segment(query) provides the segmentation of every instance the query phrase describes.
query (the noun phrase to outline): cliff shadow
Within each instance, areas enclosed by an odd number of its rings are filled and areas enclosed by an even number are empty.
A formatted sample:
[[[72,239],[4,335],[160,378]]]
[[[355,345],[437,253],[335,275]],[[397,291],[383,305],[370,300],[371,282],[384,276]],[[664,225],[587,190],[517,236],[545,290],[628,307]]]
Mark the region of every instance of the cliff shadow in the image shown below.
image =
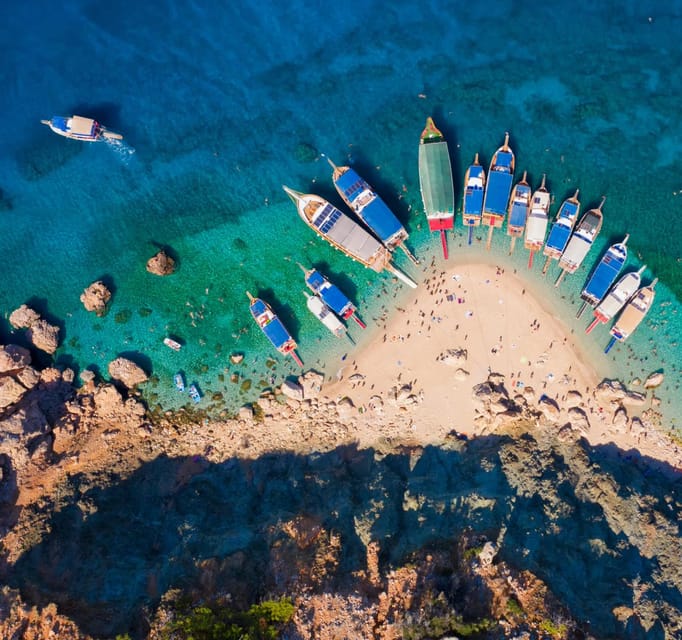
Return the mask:
[[[380,567],[383,574],[428,546],[454,547],[465,531],[499,542],[498,556],[520,571],[525,568],[539,575],[578,619],[589,623],[593,634],[623,638],[624,626],[612,612],[618,607],[636,608],[634,583],[647,585],[647,600],[658,613],[682,611],[682,596],[676,586],[679,538],[677,533],[662,536],[659,553],[651,555],[648,539],[642,539],[653,513],[661,520],[656,533],[677,529],[681,501],[666,503],[666,511],[650,511],[671,488],[668,479],[655,469],[623,499],[612,489],[605,500],[605,490],[613,486],[612,457],[582,444],[565,450],[537,447],[534,439],[486,436],[441,447],[413,448],[386,455],[351,445],[316,454],[270,453],[253,460],[234,458],[212,464],[202,457],[156,458],[125,478],[72,476],[67,484],[72,499],[48,517],[41,541],[26,551],[4,577],[9,585],[20,589],[28,602],[42,604],[54,601],[87,632],[100,637],[130,631],[136,636],[144,632],[145,610],[156,607],[162,594],[172,587],[200,596],[229,591],[237,607],[268,595],[295,592],[302,585],[295,571],[305,572],[313,560],[306,545],[320,545],[327,534],[340,539],[336,559],[316,588],[332,592],[352,588],[351,575],[366,570],[366,541],[378,541],[381,550]],[[651,637],[646,625],[629,620],[628,637],[637,640]],[[632,512],[633,504],[646,505],[641,512]]]

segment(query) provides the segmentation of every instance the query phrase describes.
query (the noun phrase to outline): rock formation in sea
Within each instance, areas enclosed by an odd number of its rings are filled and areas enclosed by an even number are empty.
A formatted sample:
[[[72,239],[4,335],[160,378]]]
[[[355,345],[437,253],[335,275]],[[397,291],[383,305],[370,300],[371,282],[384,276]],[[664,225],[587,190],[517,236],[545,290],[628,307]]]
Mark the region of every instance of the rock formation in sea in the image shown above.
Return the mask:
[[[87,311],[94,311],[99,316],[103,315],[106,311],[107,306],[111,298],[111,293],[102,281],[96,281],[87,287],[80,296],[80,299]]]
[[[109,363],[108,368],[109,375],[113,378],[123,383],[126,387],[131,388],[148,380],[148,376],[140,366],[128,359],[119,357]]]
[[[28,351],[9,345],[0,351],[0,385],[9,379],[24,390],[7,396],[0,413],[0,523],[3,545],[0,578],[7,586],[0,596],[0,632],[41,628],[53,638],[107,637],[129,632],[133,638],[158,638],[183,601],[245,608],[264,597],[290,596],[296,611],[285,633],[292,638],[484,638],[673,638],[682,633],[682,545],[677,527],[682,510],[678,470],[611,445],[592,446],[581,436],[590,418],[588,394],[572,390],[560,404],[526,387],[521,394],[508,390],[504,377],[496,374],[472,386],[481,435],[469,439],[455,432],[432,444],[417,443],[411,435],[412,413],[423,399],[410,383],[399,384],[360,408],[349,398],[327,398],[320,373],[311,372],[262,397],[228,422],[206,421],[192,409],[152,416],[137,399],[91,375],[80,375],[84,385],[75,389],[71,370],[34,370]],[[608,380],[593,392],[613,418],[611,429],[644,432],[656,416],[647,409],[639,420],[627,416],[628,389]],[[357,431],[371,425],[370,445],[357,445]]]
[[[26,305],[22,305],[10,314],[9,319],[10,324],[15,328],[20,329],[27,328],[26,335],[30,342],[37,348],[49,354],[53,354],[59,346],[59,327],[51,325],[45,320],[41,318],[40,314]]]
[[[160,276],[165,276],[173,274],[175,272],[176,264],[174,259],[168,255],[165,251],[161,250],[151,258],[148,261],[146,265],[146,270],[150,273]]]

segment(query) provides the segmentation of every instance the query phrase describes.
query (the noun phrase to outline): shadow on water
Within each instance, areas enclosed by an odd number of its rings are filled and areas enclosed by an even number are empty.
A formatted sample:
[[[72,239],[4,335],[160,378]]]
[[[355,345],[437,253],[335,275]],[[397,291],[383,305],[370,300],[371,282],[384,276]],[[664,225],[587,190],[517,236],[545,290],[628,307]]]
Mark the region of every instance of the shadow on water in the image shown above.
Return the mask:
[[[71,476],[66,492],[72,497],[52,512],[43,539],[24,554],[3,578],[33,603],[55,602],[87,632],[100,637],[130,631],[136,636],[144,634],[145,611],[158,605],[161,595],[171,587],[199,594],[202,588],[231,593],[238,606],[289,587],[281,569],[281,549],[292,544],[290,561],[298,565],[310,560],[285,532],[284,524],[299,516],[342,537],[335,589],[342,591],[352,573],[365,570],[366,553],[360,532],[380,542],[382,570],[405,563],[413,552],[436,546],[455,549],[457,537],[466,530],[495,540],[504,527],[499,556],[518,569],[528,569],[540,576],[578,618],[598,637],[659,638],[656,627],[647,631],[630,621],[627,636],[611,611],[618,606],[633,607],[633,584],[639,581],[648,587],[647,597],[659,606],[682,610],[682,594],[660,576],[662,553],[643,554],[618,527],[611,525],[600,502],[585,497],[584,482],[556,450],[546,454],[539,474],[528,470],[529,443],[489,435],[445,448],[430,447],[386,455],[352,445],[306,456],[274,452],[253,460],[233,458],[214,465],[200,456],[173,458],[159,456],[119,482],[112,472],[109,478],[93,480],[82,475]],[[590,448],[583,443],[590,472],[610,483],[617,480],[623,499],[652,505],[667,526],[675,526],[680,515],[679,471],[647,459],[632,464],[614,447]],[[529,490],[524,479],[548,490]]]
[[[104,102],[100,103],[79,103],[69,108],[69,114],[74,114],[93,119],[112,131],[117,131],[122,127],[123,123],[120,117],[121,109],[121,105],[111,102]]]

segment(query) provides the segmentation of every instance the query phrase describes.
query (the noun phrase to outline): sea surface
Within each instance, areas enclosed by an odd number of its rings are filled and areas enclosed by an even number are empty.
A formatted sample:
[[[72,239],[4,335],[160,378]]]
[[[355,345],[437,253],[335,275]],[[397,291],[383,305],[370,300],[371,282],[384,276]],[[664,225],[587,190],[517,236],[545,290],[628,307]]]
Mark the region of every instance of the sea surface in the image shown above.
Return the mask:
[[[669,425],[680,427],[682,256],[682,119],[678,116],[682,83],[682,3],[551,1],[533,5],[509,1],[463,5],[446,2],[249,2],[131,0],[8,3],[0,29],[0,266],[0,342],[23,342],[22,332],[12,332],[6,316],[27,302],[61,327],[61,345],[54,358],[60,366],[94,369],[106,377],[107,363],[121,354],[138,361],[152,377],[144,392],[151,405],[174,409],[189,401],[172,386],[176,370],[198,384],[205,397],[199,406],[211,413],[232,411],[297,370],[293,362],[274,353],[249,316],[246,290],[269,301],[297,338],[305,365],[334,375],[354,350],[371,338],[382,305],[392,308],[406,291],[389,276],[372,273],[334,251],[302,223],[280,185],[319,193],[340,206],[323,153],[339,164],[351,162],[393,208],[411,233],[409,244],[425,265],[441,260],[439,241],[426,232],[419,191],[416,146],[427,116],[432,115],[449,142],[458,204],[464,171],[477,151],[486,166],[508,130],[517,160],[517,178],[525,168],[535,188],[544,173],[555,200],[552,212],[579,186],[584,210],[606,196],[603,229],[584,266],[555,289],[556,265],[543,280],[541,258],[529,272],[521,242],[510,260],[505,232],[496,230],[492,252],[486,253],[484,237],[467,248],[460,219],[450,240],[451,260],[487,260],[515,267],[579,335],[590,319],[574,320],[580,289],[605,248],[629,232],[630,270],[646,264],[645,283],[658,276],[656,306],[631,340],[609,353],[608,366],[626,382],[660,369],[667,375],[660,394]],[[318,266],[354,299],[369,329],[349,328],[354,342],[333,338],[306,309],[302,273],[297,264]],[[126,137],[122,145],[80,143],[55,136],[39,119],[74,114],[93,117]],[[86,312],[79,299],[84,288],[101,278],[115,294],[106,317]],[[177,273],[164,279],[146,273],[145,263],[162,247],[178,260]],[[584,341],[597,360],[609,337],[602,326]],[[186,345],[176,354],[161,343],[170,334]],[[397,264],[416,279],[424,273],[398,255]],[[229,362],[233,352],[246,355],[239,366]]]

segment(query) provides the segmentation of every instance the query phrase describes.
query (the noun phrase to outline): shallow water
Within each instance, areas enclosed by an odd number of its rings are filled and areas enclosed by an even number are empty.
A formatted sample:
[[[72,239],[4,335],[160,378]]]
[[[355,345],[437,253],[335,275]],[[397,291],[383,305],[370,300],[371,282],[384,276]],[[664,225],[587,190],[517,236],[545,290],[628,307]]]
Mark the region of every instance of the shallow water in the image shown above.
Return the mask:
[[[172,374],[181,369],[203,389],[205,407],[234,409],[296,368],[273,354],[249,317],[245,289],[269,299],[298,339],[305,364],[334,372],[352,344],[335,341],[305,310],[302,275],[295,262],[318,265],[351,295],[370,324],[381,303],[390,306],[395,285],[332,251],[301,224],[280,185],[316,191],[339,204],[322,152],[339,162],[350,161],[377,189],[411,230],[410,246],[423,257],[440,250],[423,228],[417,173],[417,143],[426,115],[432,115],[449,140],[458,200],[463,172],[477,150],[484,165],[509,130],[519,172],[527,168],[534,187],[545,172],[557,205],[579,185],[584,208],[606,194],[604,229],[580,273],[567,279],[555,296],[566,295],[570,325],[580,287],[605,246],[630,232],[631,267],[649,264],[648,277],[660,277],[656,307],[626,347],[616,347],[608,357],[627,380],[661,368],[665,371],[664,406],[680,397],[680,264],[682,232],[669,222],[682,206],[682,181],[677,170],[682,125],[679,116],[682,8],[677,2],[662,10],[655,2],[603,3],[596,8],[555,1],[533,8],[507,2],[476,6],[455,14],[447,3],[337,5],[240,3],[230,8],[216,2],[102,3],[72,0],[62,5],[8,6],[1,45],[3,81],[0,162],[1,269],[0,308],[4,315],[28,301],[63,325],[62,345],[55,356],[60,363],[106,371],[106,363],[121,353],[138,359],[156,379],[146,387],[149,402],[175,408],[188,400],[173,389]],[[126,148],[64,140],[39,125],[39,119],[71,112],[94,117],[125,136]],[[89,283],[102,277],[114,287],[110,314],[100,319],[84,311],[78,296]],[[180,259],[177,274],[164,280],[147,274],[143,265],[162,246]],[[170,333],[187,344],[180,353],[170,352],[160,340]],[[497,231],[493,255],[502,260],[508,244]],[[243,365],[233,367],[226,356],[235,351],[247,354]],[[595,350],[606,344],[605,330],[586,342]],[[522,272],[526,257],[519,246],[514,259]],[[400,257],[397,262],[414,276],[419,272]],[[18,340],[3,323],[0,338]],[[469,253],[478,259],[485,251],[478,243]],[[222,392],[226,404],[210,398]],[[670,404],[671,421],[680,406]],[[463,252],[451,238],[452,253]]]

